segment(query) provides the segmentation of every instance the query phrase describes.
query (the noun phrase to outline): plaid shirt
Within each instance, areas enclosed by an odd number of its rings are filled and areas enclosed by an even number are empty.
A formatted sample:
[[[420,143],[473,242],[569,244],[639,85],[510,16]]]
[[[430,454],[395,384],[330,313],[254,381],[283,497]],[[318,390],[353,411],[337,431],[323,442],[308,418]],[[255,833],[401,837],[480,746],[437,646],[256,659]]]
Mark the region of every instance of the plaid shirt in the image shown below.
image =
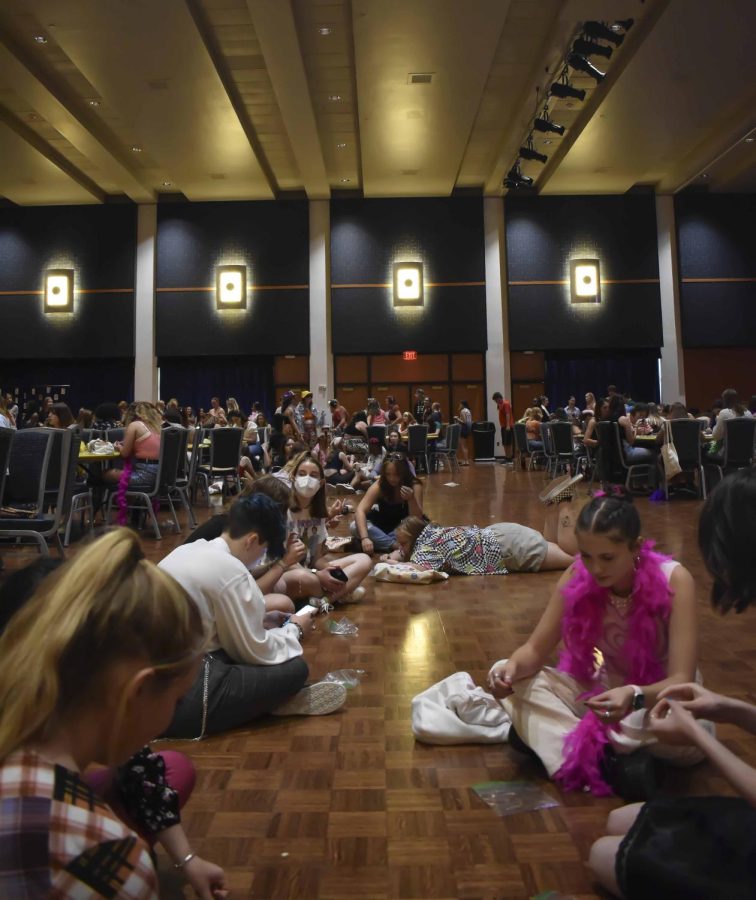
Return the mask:
[[[487,528],[480,528],[476,526],[453,526],[449,527],[430,524],[420,533],[411,556],[411,561],[421,567],[454,574],[469,575],[509,574],[504,565],[499,542],[494,533]]]
[[[146,846],[120,821],[75,772],[47,762],[32,750],[21,750],[9,756],[0,767],[0,896],[5,900],[36,900],[42,898],[85,900],[92,898],[118,898],[122,900],[156,900],[158,893],[156,874]]]

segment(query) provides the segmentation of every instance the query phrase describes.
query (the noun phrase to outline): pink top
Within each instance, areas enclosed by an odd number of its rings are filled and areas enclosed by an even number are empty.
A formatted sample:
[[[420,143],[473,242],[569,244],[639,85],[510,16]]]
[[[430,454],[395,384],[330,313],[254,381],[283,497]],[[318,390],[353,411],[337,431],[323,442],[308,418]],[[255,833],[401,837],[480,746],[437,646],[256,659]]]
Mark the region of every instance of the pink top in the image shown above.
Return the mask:
[[[147,430],[147,436],[137,438],[135,443],[133,456],[137,459],[147,459],[158,460],[160,451],[161,435]]]
[[[387,424],[385,410],[379,409],[380,410],[371,416],[371,425],[383,425]]]
[[[626,640],[629,610],[623,614],[609,602],[606,610],[601,638],[597,643],[597,648],[603,656],[603,666],[599,680],[613,686],[623,685],[627,683],[628,674],[626,670],[626,662],[621,651]],[[661,665],[667,670],[669,645],[668,622],[659,620],[655,653]],[[674,559],[660,564],[668,584],[672,573],[678,564]]]

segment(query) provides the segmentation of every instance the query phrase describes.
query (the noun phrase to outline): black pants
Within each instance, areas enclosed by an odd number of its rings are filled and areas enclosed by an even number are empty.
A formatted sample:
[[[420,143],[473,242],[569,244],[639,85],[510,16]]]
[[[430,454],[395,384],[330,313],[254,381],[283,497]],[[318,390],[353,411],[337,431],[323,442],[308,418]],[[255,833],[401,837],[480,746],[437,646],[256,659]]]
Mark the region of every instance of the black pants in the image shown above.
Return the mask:
[[[297,657],[286,662],[270,666],[237,664],[222,650],[209,653],[209,673],[204,662],[190,690],[179,702],[172,722],[164,736],[176,738],[194,738],[200,736],[202,729],[205,684],[207,679],[207,715],[204,734],[214,734],[243,726],[273,710],[302,689],[309,675],[308,666],[302,657]]]

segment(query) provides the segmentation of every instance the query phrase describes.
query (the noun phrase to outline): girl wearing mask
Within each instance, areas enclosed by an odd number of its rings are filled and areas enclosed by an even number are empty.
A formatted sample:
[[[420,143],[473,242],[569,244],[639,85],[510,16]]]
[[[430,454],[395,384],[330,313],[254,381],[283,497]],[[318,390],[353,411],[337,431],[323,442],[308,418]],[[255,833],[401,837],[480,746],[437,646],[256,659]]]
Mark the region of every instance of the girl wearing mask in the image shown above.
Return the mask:
[[[286,573],[287,594],[297,599],[327,595],[332,601],[359,600],[364,594],[364,589],[359,586],[372,567],[370,557],[363,553],[340,556],[337,564],[326,558],[327,520],[340,512],[339,500],[329,511],[326,502],[326,482],[323,469],[319,462],[307,452],[300,455],[293,469],[291,502],[288,514],[288,528],[290,533],[296,534],[305,546],[307,554],[302,566],[298,566]]]

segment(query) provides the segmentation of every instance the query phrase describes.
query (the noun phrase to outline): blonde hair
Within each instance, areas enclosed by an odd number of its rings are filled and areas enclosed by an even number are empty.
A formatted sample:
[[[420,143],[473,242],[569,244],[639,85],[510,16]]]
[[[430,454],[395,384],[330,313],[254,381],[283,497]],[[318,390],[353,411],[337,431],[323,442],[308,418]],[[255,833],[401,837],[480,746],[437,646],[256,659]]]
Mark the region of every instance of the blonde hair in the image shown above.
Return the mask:
[[[126,529],[116,529],[88,546],[44,583],[28,603],[14,616],[0,640],[0,761],[30,741],[45,740],[73,709],[102,700],[97,692],[108,689],[102,676],[114,662],[143,659],[145,667],[156,667],[157,688],[162,681],[180,677],[204,650],[206,639],[200,612],[184,590],[172,577],[144,558],[137,536]],[[127,701],[109,698],[116,708],[110,727],[111,749],[117,745]]]
[[[160,434],[162,430],[162,416],[156,406],[151,403],[143,401],[135,401],[129,405],[124,417],[124,426],[126,427],[134,421],[138,420],[143,422],[152,432]]]
[[[402,520],[395,530],[395,534],[400,531],[407,536],[410,546],[407,556],[411,556],[419,536],[429,523],[426,519],[418,516],[409,516]]]
[[[227,412],[237,411],[241,411],[239,405],[236,399],[230,396],[227,400]]]

